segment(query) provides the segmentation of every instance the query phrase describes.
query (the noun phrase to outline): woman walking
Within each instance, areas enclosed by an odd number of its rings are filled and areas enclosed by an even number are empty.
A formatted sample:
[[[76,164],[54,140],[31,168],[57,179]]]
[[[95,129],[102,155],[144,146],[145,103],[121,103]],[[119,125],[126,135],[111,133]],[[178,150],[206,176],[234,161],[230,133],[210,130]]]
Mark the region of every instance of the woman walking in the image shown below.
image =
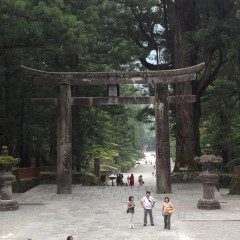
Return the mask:
[[[129,184],[130,186],[134,186],[134,175],[132,173],[129,179]]]
[[[169,197],[165,197],[164,200],[163,204],[162,205],[162,212],[164,219],[164,229],[166,229],[170,230],[170,223],[171,215],[173,212],[173,205],[170,201]]]
[[[135,228],[133,224],[134,214],[135,210],[134,207],[135,209],[134,198],[135,197],[131,196],[130,195],[128,204],[127,208],[127,212],[129,216],[129,228]]]

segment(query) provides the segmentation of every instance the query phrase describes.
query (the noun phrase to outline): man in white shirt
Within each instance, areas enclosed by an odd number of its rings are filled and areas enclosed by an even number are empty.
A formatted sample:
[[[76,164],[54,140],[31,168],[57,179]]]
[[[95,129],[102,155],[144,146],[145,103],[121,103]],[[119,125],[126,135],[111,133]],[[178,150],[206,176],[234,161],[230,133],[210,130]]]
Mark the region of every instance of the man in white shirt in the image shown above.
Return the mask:
[[[144,225],[142,226],[146,226],[147,224],[147,216],[149,213],[151,225],[154,226],[152,211],[153,208],[155,204],[155,201],[153,197],[149,195],[151,194],[148,190],[146,193],[146,196],[142,198],[141,203],[141,204],[144,209]]]

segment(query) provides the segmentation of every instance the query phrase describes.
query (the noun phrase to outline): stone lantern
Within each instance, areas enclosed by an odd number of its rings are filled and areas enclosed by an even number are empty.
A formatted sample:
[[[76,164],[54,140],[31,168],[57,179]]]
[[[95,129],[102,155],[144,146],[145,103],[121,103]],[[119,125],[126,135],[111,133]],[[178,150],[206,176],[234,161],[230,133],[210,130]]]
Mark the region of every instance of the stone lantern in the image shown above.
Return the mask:
[[[215,187],[219,182],[219,178],[218,174],[214,171],[217,167],[223,161],[221,157],[211,154],[211,150],[210,149],[211,145],[207,144],[209,145],[206,145],[206,153],[199,157],[195,157],[195,161],[203,166],[203,171],[201,175],[200,174],[200,178],[203,184],[203,199],[198,200],[197,207],[200,209],[205,209],[209,210],[214,209],[220,209],[220,205],[219,201],[215,198]]]
[[[0,187],[1,185],[0,211],[7,211],[16,210],[20,207],[19,206],[18,202],[12,199],[12,184],[15,180],[15,176],[12,173],[12,167],[17,164],[19,163],[19,159],[17,159],[13,157],[8,155],[8,150],[6,146],[3,146],[1,150],[0,163]]]

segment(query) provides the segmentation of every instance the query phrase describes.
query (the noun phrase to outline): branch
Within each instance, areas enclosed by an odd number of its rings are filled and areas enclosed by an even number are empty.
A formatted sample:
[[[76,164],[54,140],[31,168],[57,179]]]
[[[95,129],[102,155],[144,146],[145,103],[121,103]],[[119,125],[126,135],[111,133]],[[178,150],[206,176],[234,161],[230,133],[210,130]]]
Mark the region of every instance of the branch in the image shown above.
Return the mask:
[[[166,70],[173,69],[173,65],[172,63],[160,64],[158,65],[152,64],[148,62],[147,61],[145,57],[140,57],[139,59],[141,63],[146,69],[151,70]]]
[[[154,34],[152,33],[153,34],[147,33],[147,32],[144,27],[143,24],[143,19],[140,18],[136,13],[134,7],[135,6],[131,4],[130,8],[132,12],[132,13],[137,21],[138,22],[138,26],[141,33],[145,38],[148,42],[148,46],[153,49],[156,49],[157,45],[157,43],[154,38]]]
[[[212,64],[214,51],[210,51],[208,57],[208,61],[206,61],[206,68],[205,73],[201,79],[200,80],[198,86],[197,84],[196,95],[199,97],[201,97],[203,93],[206,89],[216,78],[219,73],[220,70],[224,65],[227,61],[228,60],[223,60],[223,55],[221,50],[218,51],[220,51],[219,60],[217,65],[213,71],[212,68]]]

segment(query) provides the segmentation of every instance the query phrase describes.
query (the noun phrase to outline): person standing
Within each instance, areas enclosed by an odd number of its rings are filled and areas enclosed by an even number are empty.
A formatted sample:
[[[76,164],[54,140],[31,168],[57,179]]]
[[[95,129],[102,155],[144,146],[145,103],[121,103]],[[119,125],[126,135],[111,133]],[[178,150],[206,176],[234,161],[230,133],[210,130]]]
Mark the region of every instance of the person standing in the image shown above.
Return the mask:
[[[119,177],[120,183],[119,181],[120,186],[123,186],[123,174],[121,173],[119,173]]]
[[[129,179],[129,184],[130,186],[134,186],[134,175],[132,173]]]
[[[149,195],[151,194],[150,191],[147,191],[146,194],[147,195],[143,197],[141,201],[141,204],[144,209],[144,225],[142,226],[146,226],[147,224],[147,215],[149,214],[151,225],[154,226],[152,210],[154,208],[155,202],[154,198],[151,196]]]
[[[141,174],[138,178],[139,185],[141,186],[145,183],[144,182]]]
[[[116,178],[116,183],[118,187],[120,184],[120,174],[118,174]]]
[[[170,230],[170,223],[171,215],[173,212],[173,205],[170,201],[169,197],[165,197],[164,200],[163,204],[162,205],[162,214],[164,218],[164,229],[166,229]]]
[[[133,224],[133,222],[135,210],[134,198],[135,197],[131,196],[130,195],[128,204],[127,208],[127,212],[129,215],[129,228],[135,228]]]
[[[131,185],[130,184],[130,178],[128,174],[127,179],[127,186]]]

